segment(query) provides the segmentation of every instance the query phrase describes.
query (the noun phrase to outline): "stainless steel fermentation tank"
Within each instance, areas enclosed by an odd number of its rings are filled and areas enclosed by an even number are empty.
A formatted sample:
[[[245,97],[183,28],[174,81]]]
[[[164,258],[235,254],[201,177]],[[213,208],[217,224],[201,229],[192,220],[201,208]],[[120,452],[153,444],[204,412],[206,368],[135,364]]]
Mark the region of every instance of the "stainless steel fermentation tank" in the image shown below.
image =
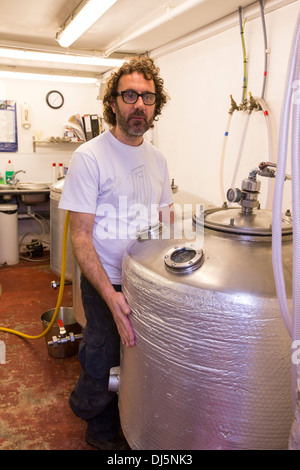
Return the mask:
[[[61,178],[52,185],[50,193],[50,267],[53,272],[59,276],[61,275],[62,254],[63,244],[63,238],[65,223],[66,211],[58,208],[62,192],[64,186],[65,178]],[[72,295],[75,320],[84,328],[86,321],[81,299],[80,280],[81,272],[73,253],[70,235],[68,231],[67,240],[66,265],[65,279],[72,281]]]
[[[119,403],[122,428],[132,449],[191,449],[286,449],[293,416],[291,394],[291,343],[280,312],[273,277],[271,237],[271,212],[259,209],[257,181],[254,177],[254,186],[245,180],[241,192],[240,207],[209,208],[204,214],[204,242],[187,240],[184,234],[176,240],[162,238],[131,242],[123,259],[123,290],[132,310],[131,321],[138,341],[134,348],[124,348],[121,360],[119,392]],[[287,214],[282,219],[284,276],[289,304],[292,298],[292,218]],[[196,228],[201,216],[196,214],[190,222]]]
[[[59,276],[61,275],[62,254],[63,244],[63,237],[66,212],[65,210],[59,209],[59,204],[64,184],[65,179],[61,178],[51,186],[50,195],[50,267],[53,272]],[[66,260],[66,267],[65,278],[68,280],[72,280],[73,261],[73,254],[69,232],[68,234]]]

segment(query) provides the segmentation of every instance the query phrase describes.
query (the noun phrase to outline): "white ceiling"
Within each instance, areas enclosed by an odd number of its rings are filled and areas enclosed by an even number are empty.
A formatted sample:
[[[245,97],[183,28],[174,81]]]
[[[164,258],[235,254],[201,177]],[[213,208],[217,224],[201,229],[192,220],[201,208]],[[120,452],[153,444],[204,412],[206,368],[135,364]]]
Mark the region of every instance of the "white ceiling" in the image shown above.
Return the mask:
[[[80,0],[0,0],[0,46],[19,47],[53,52],[95,54],[101,55],[111,53],[110,57],[123,57],[130,54],[149,52],[172,41],[188,34],[223,17],[238,11],[239,6],[244,7],[252,3],[251,0],[190,0],[119,0],[85,33],[67,50],[59,46],[55,38],[58,31],[76,7],[80,4]],[[33,67],[33,63],[8,59],[0,59],[0,68]],[[81,70],[100,74],[106,71],[107,67],[81,67]],[[40,68],[50,68],[48,63],[39,63]],[[78,70],[78,67],[67,66],[68,70]],[[53,66],[57,69],[64,67],[57,64]],[[143,34],[141,28],[147,29]],[[184,12],[185,6],[190,8]],[[147,31],[151,25],[151,30]]]

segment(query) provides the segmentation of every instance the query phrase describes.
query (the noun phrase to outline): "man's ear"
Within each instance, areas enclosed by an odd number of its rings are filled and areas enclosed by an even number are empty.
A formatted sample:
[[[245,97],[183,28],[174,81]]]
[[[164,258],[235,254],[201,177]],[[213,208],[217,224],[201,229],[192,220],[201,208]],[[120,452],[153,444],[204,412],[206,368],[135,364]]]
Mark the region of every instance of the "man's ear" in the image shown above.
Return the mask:
[[[112,101],[110,103],[111,108],[114,113],[115,113],[115,101],[113,98]]]

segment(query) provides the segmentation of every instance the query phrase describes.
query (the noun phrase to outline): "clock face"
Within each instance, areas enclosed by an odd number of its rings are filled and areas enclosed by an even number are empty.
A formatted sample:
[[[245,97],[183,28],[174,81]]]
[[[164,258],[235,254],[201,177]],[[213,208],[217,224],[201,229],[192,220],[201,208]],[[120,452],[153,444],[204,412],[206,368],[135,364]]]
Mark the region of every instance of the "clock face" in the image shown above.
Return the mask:
[[[53,90],[49,92],[48,92],[46,96],[46,101],[49,106],[54,109],[59,109],[64,103],[64,98],[62,94],[59,91]]]

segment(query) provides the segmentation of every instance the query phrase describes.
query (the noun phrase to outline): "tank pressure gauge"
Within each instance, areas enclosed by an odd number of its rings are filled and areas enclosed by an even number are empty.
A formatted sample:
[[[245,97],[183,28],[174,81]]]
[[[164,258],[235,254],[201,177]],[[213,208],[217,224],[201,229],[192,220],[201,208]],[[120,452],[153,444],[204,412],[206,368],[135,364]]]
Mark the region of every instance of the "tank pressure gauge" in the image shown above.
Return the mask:
[[[241,200],[242,196],[242,191],[238,188],[230,188],[227,192],[227,200],[230,202],[238,202]]]

